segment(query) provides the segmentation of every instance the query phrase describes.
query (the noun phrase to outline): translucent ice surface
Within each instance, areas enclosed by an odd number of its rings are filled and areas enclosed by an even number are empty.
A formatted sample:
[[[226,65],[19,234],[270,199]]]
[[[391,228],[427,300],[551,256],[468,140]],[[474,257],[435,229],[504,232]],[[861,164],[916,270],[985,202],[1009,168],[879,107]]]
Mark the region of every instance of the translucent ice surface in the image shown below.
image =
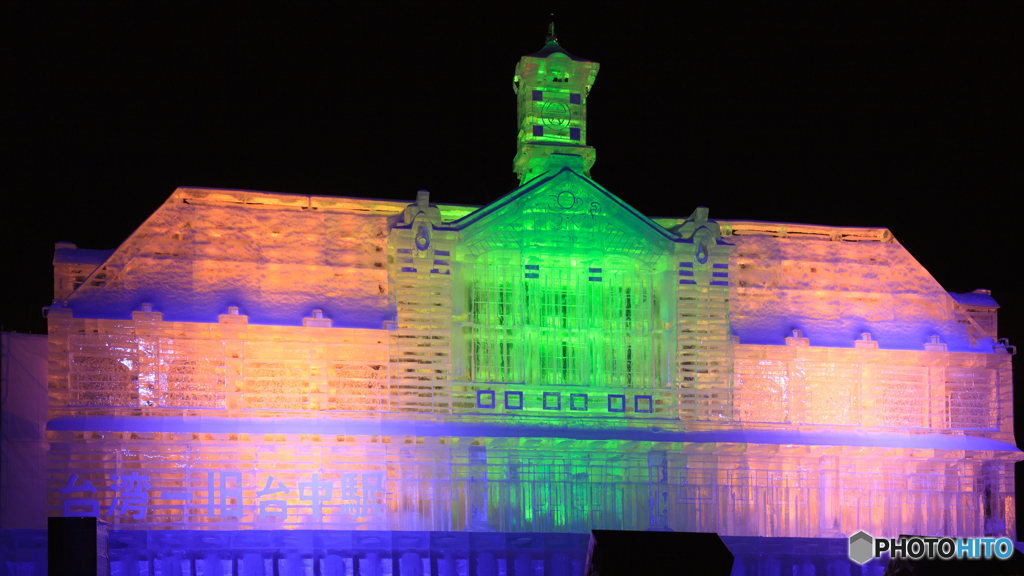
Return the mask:
[[[112,574],[581,576],[589,529],[718,532],[737,556],[733,574],[881,574],[878,563],[854,568],[845,554],[848,535],[1016,536],[1014,463],[1022,458],[1013,437],[1012,345],[998,338],[998,303],[987,290],[948,294],[885,228],[845,228],[785,223],[713,220],[703,206],[684,218],[649,218],[588,177],[596,153],[587,144],[586,104],[600,65],[566,52],[552,31],[542,51],[522,57],[515,70],[519,135],[514,167],[522,185],[483,207],[441,205],[424,190],[411,202],[181,187],[114,252],[90,251],[62,242],[55,247],[53,305],[47,308],[45,507],[50,516],[94,516],[111,524],[110,557]],[[8,569],[17,574],[39,573],[44,550],[38,532],[0,532]]]
[[[122,529],[319,530],[502,534],[580,534],[592,529],[708,531],[735,537],[837,538],[862,530],[881,537],[904,533],[959,536],[1015,534],[1013,474],[1012,345],[997,341],[997,303],[987,291],[950,295],[884,230],[710,220],[704,207],[687,218],[650,220],[586,176],[586,158],[564,151],[544,156],[524,185],[481,209],[433,205],[426,190],[412,203],[181,188],[111,256],[76,255],[70,246],[57,247],[55,291],[73,291],[49,309],[47,504],[50,515],[96,515]],[[433,569],[423,544],[403,550],[364,552],[405,574]],[[314,557],[284,555],[278,571],[310,570]],[[504,569],[529,572],[538,558],[517,551]],[[231,566],[264,566],[268,558],[250,550]],[[480,570],[501,573],[500,552],[487,551]],[[215,568],[230,558],[211,552],[194,562]],[[353,558],[322,559],[333,570],[349,570]],[[95,267],[81,282],[70,275]]]

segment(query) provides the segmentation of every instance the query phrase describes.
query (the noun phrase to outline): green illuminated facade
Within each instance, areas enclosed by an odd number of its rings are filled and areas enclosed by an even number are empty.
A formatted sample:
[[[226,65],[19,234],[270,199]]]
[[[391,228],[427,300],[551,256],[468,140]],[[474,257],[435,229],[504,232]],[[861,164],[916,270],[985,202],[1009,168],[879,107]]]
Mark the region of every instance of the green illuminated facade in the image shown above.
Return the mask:
[[[397,310],[398,346],[417,359],[398,376],[448,381],[458,390],[495,392],[499,408],[509,414],[552,415],[551,405],[565,404],[558,417],[589,417],[602,412],[672,418],[675,412],[675,391],[678,375],[686,379],[690,410],[714,411],[714,390],[727,386],[729,368],[723,355],[728,343],[728,260],[731,247],[721,242],[718,224],[707,221],[701,209],[685,224],[691,232],[684,238],[649,220],[585,176],[581,157],[558,153],[546,158],[547,171],[498,201],[453,223],[443,223],[436,208],[410,208],[391,234],[389,261]],[[549,403],[519,402],[518,397],[543,399],[546,391]]]
[[[589,178],[596,152],[586,144],[586,101],[599,69],[598,63],[571,55],[560,46],[551,29],[544,49],[519,60],[514,77],[520,131],[514,169],[522,181],[521,187],[493,203],[454,221],[446,221],[424,192],[392,230],[389,245],[389,276],[397,310],[398,348],[416,360],[401,365],[397,376],[415,390],[417,379],[446,381],[469,396],[494,393],[495,409],[506,413],[559,418],[590,418],[601,413],[673,419],[677,409],[676,385],[684,381],[683,403],[688,414],[716,414],[719,392],[727,390],[730,369],[725,353],[728,343],[728,271],[731,246],[721,241],[721,229],[701,207],[688,219],[668,228],[651,221]]]

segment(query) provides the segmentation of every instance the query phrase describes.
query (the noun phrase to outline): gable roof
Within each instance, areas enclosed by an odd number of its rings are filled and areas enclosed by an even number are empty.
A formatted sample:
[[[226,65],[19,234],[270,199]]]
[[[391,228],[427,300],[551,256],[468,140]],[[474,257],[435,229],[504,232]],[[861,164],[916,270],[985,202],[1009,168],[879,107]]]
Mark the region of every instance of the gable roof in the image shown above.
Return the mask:
[[[693,242],[681,238],[653,221],[592,180],[566,166],[532,180],[493,202],[448,225],[447,229],[461,231],[461,244],[470,249],[487,247],[500,237],[502,245],[569,247],[579,247],[597,240],[604,250],[634,253],[638,250],[637,242],[641,241],[657,252],[667,252],[673,242]]]

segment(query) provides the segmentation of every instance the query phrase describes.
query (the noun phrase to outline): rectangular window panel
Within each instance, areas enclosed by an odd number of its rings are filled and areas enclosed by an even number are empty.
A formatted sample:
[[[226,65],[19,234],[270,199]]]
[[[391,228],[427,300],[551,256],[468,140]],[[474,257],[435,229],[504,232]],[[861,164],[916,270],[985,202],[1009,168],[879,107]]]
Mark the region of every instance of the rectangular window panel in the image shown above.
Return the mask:
[[[300,342],[248,341],[245,345],[243,369],[245,408],[253,409],[299,410],[308,408],[309,398],[309,344]]]
[[[478,382],[521,382],[535,384],[581,385],[623,387],[649,387],[654,385],[654,356],[652,331],[653,289],[652,273],[634,270],[620,271],[604,266],[566,266],[529,264],[516,266],[477,266],[468,282],[467,303],[472,326],[471,341],[466,352],[472,380]],[[593,269],[601,270],[601,282],[592,282]]]
[[[996,429],[998,418],[995,385],[995,374],[993,370],[980,368],[949,368],[945,374],[945,409],[946,427],[956,429]]]
[[[873,370],[874,380],[872,384],[875,399],[876,415],[879,425],[890,427],[929,427],[928,416],[929,399],[928,372],[927,367],[907,366],[880,366]]]
[[[133,336],[109,334],[73,334],[68,339],[68,364],[70,379],[69,406],[140,407],[139,381],[139,354],[136,340]]]
[[[224,341],[180,338],[160,338],[160,356],[156,404],[163,407],[212,408],[226,408]]]
[[[735,364],[735,377],[736,389],[734,393],[735,413],[737,420],[751,422],[789,423],[789,405],[791,392],[786,364],[783,360],[737,358]]]
[[[860,383],[860,368],[855,364],[836,362],[807,362],[805,366],[805,413],[804,422],[813,424],[851,425],[857,423],[857,416],[854,411],[856,398]]]

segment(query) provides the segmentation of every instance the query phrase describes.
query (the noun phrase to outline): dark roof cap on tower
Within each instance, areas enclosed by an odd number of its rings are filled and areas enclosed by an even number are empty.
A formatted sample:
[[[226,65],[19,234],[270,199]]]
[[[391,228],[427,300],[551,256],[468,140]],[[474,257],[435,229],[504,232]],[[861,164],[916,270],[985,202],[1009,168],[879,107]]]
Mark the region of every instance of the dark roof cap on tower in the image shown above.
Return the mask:
[[[583,62],[592,62],[589,59],[577,57],[569,53],[558,44],[557,37],[554,31],[554,22],[549,25],[545,46],[539,51],[527,56],[535,58],[546,58],[552,54],[557,53],[563,54],[574,61]]]

